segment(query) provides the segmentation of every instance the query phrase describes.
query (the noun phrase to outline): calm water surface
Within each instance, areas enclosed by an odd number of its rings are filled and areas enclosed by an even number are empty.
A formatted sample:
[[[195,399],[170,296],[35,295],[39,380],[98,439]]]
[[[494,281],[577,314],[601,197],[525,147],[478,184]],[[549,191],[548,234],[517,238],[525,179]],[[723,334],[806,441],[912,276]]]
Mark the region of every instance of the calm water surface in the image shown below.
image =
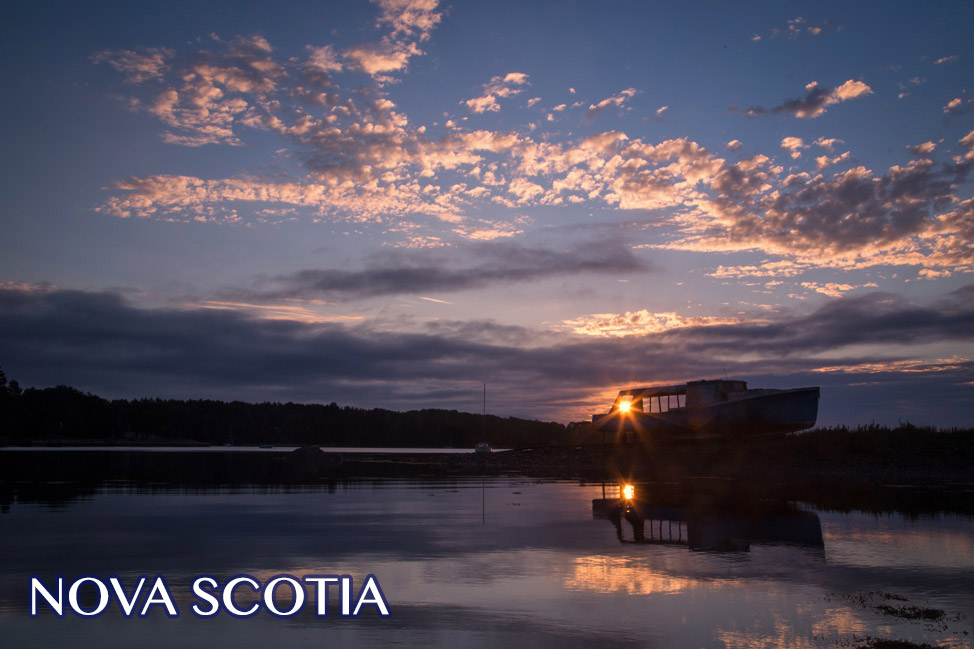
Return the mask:
[[[27,453],[48,452],[54,453],[79,452],[105,453],[109,452],[130,453],[214,453],[222,454],[231,453],[282,453],[297,450],[297,446],[244,446],[70,446],[45,446],[3,447],[2,452],[23,452]],[[431,454],[462,454],[475,452],[475,448],[447,448],[425,447],[414,448],[392,447],[335,447],[321,446],[322,451],[334,453],[369,454],[402,454],[406,453]],[[497,451],[507,450],[498,447]]]
[[[904,516],[816,511],[799,503],[737,503],[730,509],[712,501],[668,503],[642,491],[649,501],[627,510],[613,486],[498,478],[449,481],[360,480],[298,489],[275,487],[189,490],[113,483],[74,497],[27,502],[6,498],[0,517],[0,644],[5,647],[198,647],[225,646],[338,647],[349,646],[532,647],[846,647],[856,636],[892,637],[954,647],[971,647],[974,604],[974,520],[950,514],[911,519]],[[264,580],[279,573],[376,575],[393,614],[383,619],[370,609],[357,619],[316,618],[310,605],[304,614],[282,620],[263,612],[251,618],[197,618],[190,613],[192,579],[203,573],[225,579],[244,572]],[[158,607],[145,619],[124,619],[114,603],[108,613],[93,619],[27,615],[30,577],[120,576],[128,584],[158,573],[165,577],[182,616],[169,620]],[[944,609],[941,622],[919,622],[892,615],[880,606]]]

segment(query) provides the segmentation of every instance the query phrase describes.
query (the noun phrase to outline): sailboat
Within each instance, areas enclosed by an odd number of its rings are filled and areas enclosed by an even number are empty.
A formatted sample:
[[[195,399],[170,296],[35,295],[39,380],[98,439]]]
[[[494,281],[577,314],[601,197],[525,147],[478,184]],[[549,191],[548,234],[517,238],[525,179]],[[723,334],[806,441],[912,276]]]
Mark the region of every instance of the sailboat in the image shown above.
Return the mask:
[[[489,453],[493,451],[490,445],[487,441],[482,441],[477,443],[474,449],[474,453]],[[486,384],[484,384],[483,391],[483,439],[486,440]]]

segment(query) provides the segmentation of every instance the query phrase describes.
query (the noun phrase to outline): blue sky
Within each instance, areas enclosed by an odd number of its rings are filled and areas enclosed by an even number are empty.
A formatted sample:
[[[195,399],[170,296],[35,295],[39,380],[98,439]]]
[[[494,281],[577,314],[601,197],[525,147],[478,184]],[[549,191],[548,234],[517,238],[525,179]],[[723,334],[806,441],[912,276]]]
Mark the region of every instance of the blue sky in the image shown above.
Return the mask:
[[[972,425],[974,273],[974,110],[970,3],[747,3],[438,3],[433,0],[332,3],[6,4],[3,10],[4,81],[0,285],[0,364],[27,386],[66,383],[106,396],[166,396],[338,402],[364,407],[478,409],[481,385],[488,383],[492,413],[569,421],[604,409],[620,387],[731,375],[768,387],[823,385],[820,422]]]

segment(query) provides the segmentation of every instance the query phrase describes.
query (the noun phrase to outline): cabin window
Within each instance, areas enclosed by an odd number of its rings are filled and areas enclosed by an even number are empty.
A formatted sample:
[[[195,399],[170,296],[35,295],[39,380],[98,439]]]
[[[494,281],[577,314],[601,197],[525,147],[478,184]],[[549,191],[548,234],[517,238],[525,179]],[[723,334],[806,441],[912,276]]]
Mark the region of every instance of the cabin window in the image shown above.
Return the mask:
[[[651,397],[646,397],[650,405],[649,413],[663,413],[673,409],[686,407],[686,395],[677,394],[675,395],[662,395]]]

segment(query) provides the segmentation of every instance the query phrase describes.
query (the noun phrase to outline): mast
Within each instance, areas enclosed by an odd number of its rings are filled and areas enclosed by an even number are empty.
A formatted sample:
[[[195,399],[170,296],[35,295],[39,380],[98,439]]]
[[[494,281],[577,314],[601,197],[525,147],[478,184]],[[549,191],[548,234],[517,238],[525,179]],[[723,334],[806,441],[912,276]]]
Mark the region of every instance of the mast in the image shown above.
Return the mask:
[[[486,382],[483,387],[483,441],[486,442]]]

